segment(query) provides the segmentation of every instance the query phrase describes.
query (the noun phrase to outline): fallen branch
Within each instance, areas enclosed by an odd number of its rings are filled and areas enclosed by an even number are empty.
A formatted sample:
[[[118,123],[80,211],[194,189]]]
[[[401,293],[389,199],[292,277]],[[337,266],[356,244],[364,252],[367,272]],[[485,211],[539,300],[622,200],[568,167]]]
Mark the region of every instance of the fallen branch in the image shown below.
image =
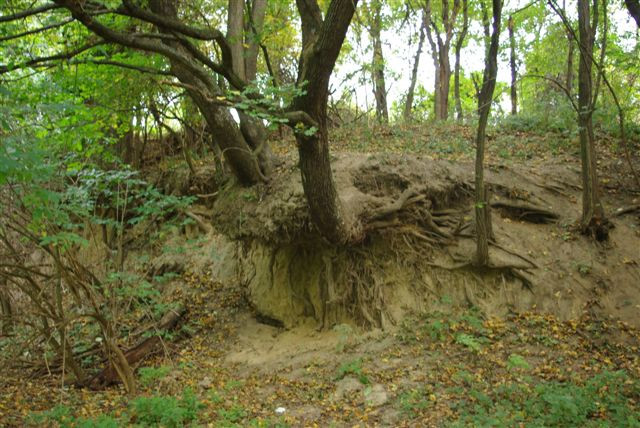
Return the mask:
[[[162,341],[159,333],[163,331],[172,330],[177,326],[179,322],[187,312],[186,308],[181,306],[178,309],[167,312],[160,321],[153,329],[155,334],[143,340],[136,345],[125,352],[124,355],[129,365],[133,365],[141,360],[157,351],[157,347]],[[117,383],[121,381],[116,368],[112,362],[109,362],[107,366],[89,382],[89,387],[96,389],[100,389]]]

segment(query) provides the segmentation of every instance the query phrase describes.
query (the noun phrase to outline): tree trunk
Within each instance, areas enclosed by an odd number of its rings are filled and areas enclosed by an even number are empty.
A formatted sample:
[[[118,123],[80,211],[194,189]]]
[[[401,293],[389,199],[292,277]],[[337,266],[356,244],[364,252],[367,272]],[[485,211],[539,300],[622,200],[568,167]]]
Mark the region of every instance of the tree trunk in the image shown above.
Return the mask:
[[[574,67],[573,63],[575,47],[573,36],[571,32],[567,32],[568,45],[567,64],[566,76],[565,80],[565,84],[568,94],[571,94],[573,89],[573,71]]]
[[[479,98],[479,118],[476,139],[475,184],[475,194],[476,240],[477,246],[475,262],[478,266],[487,266],[489,261],[488,244],[491,233],[490,204],[488,198],[488,193],[484,183],[484,172],[483,168],[485,147],[486,129],[495,87],[498,66],[497,61],[501,20],[502,0],[493,0],[493,26],[488,53],[486,59],[482,87]]]
[[[509,16],[508,25],[509,36],[510,44],[510,58],[511,80],[510,94],[511,102],[511,115],[517,115],[517,107],[518,103],[517,94],[517,76],[516,53],[516,46],[514,30],[514,25],[513,16]]]
[[[439,92],[438,99],[438,104],[436,107],[436,119],[439,120],[446,121],[448,117],[449,97],[450,83],[452,73],[451,70],[449,56],[449,48],[444,46],[440,48],[439,61],[440,62],[438,83],[439,85],[436,90]]]
[[[419,65],[420,56],[421,56],[425,38],[425,15],[423,10],[419,35],[418,48],[414,60],[409,89],[406,97],[403,116],[405,122],[411,121],[414,95]]]
[[[381,36],[382,26],[382,17],[381,13],[382,5],[380,0],[374,0],[371,5],[373,9],[373,15],[370,27],[370,33],[373,43],[372,73],[374,88],[374,94],[376,102],[376,117],[379,123],[388,124],[389,120],[388,113],[386,87],[384,70],[385,66],[384,58],[382,48]]]
[[[187,86],[187,91],[205,119],[211,133],[217,141],[228,164],[240,183],[244,185],[251,185],[265,180],[266,178],[260,168],[253,151],[245,139],[228,109],[219,105],[216,101],[216,97],[222,95],[213,77],[207,79],[201,75],[197,76],[181,64],[171,60],[172,73],[178,78],[181,83]],[[175,18],[177,15],[174,0],[151,0],[149,4],[152,11],[158,14]],[[166,40],[165,43],[177,50],[185,51],[183,47],[176,42]]]
[[[13,312],[11,303],[11,299],[9,293],[5,290],[7,286],[6,278],[2,278],[0,281],[0,336],[4,335],[8,335],[12,332],[13,328]]]
[[[593,104],[592,69],[593,50],[595,39],[596,27],[590,23],[591,11],[589,0],[578,0],[578,20],[580,51],[578,82],[578,113],[579,135],[582,168],[583,208],[581,223],[582,232],[592,236],[599,241],[606,240],[608,236],[608,223],[600,200],[596,166],[596,157],[592,123]],[[597,0],[594,0],[594,14],[597,7]]]
[[[631,16],[632,16],[636,23],[639,28],[640,26],[640,1],[638,0],[625,0],[625,4]]]
[[[342,244],[356,239],[357,227],[354,221],[347,223],[336,189],[331,170],[328,141],[327,116],[328,87],[330,78],[358,0],[332,0],[324,18],[316,1],[296,0],[297,6],[301,16],[303,48],[301,52],[297,82],[299,87],[306,83],[306,91],[294,100],[293,107],[307,114],[316,122],[317,130],[313,134],[309,128],[305,133],[294,126],[300,159],[300,166],[303,187],[309,207],[311,219],[323,237],[335,244]]]
[[[453,32],[460,6],[460,0],[454,0],[453,7],[449,13],[449,0],[442,0],[442,11],[441,15],[442,25],[442,33],[439,32],[438,27],[432,17],[431,0],[427,0],[423,9],[427,21],[426,26],[427,36],[431,47],[434,64],[436,78],[434,88],[434,111],[436,120],[446,120],[448,117],[448,103],[451,74],[452,75],[449,56]]]
[[[228,0],[228,25],[227,34],[232,54],[232,67],[234,72],[243,79],[248,82],[255,80],[257,75],[258,38],[262,30],[267,3],[263,0],[248,3],[250,16],[248,20],[250,28],[245,32],[244,8],[245,0]],[[267,135],[264,124],[258,119],[239,111],[240,129],[243,137],[255,156],[263,176],[268,178],[273,168],[273,156],[266,141]]]
[[[460,56],[462,47],[468,31],[469,22],[468,5],[468,0],[463,0],[463,28],[456,42],[455,47],[454,83],[454,93],[457,116],[457,120],[461,122],[463,119],[463,113],[461,101],[460,86]]]
[[[232,57],[232,67],[234,72],[243,79],[246,78],[245,69],[244,27],[244,0],[229,0],[228,3],[227,40],[229,41]]]

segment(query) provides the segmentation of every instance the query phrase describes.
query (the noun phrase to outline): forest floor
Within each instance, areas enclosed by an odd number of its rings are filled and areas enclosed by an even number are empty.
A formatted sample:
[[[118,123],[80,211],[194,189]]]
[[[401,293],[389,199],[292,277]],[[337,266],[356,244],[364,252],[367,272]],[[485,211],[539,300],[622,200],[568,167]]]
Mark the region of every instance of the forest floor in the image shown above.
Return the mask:
[[[281,427],[290,426],[347,427],[384,426],[640,426],[640,331],[634,321],[606,316],[588,307],[577,316],[563,319],[535,309],[494,318],[475,307],[461,308],[444,295],[440,297],[441,310],[428,313],[410,313],[392,329],[364,331],[343,323],[319,332],[315,323],[307,323],[288,330],[257,322],[241,288],[218,282],[201,266],[189,266],[180,278],[184,286],[174,290],[170,298],[187,306],[188,314],[179,340],[164,343],[164,351],[144,361],[137,370],[140,387],[137,397],[128,397],[120,386],[100,391],[72,387],[59,375],[26,377],[24,369],[4,370],[0,383],[0,426],[78,426],[90,427],[146,426]],[[472,159],[471,128],[450,126],[420,134],[414,129],[387,130],[383,139],[373,131],[359,131],[357,138],[337,135],[334,150],[348,152],[415,152],[455,161]],[[489,163],[504,165],[514,163],[540,164],[561,155],[573,169],[579,165],[569,138],[543,134],[495,132],[490,141]],[[609,152],[602,180],[612,207],[639,203],[640,195],[624,193],[623,188],[630,178],[619,173],[626,167]],[[281,156],[292,156],[292,145],[277,145],[275,149]],[[638,293],[639,284],[630,282],[616,286]],[[638,255],[623,266],[638,271]],[[591,274],[575,265],[576,276]],[[637,227],[638,221],[632,216],[627,225]],[[638,300],[628,303],[638,309]],[[640,242],[638,235],[628,242]]]

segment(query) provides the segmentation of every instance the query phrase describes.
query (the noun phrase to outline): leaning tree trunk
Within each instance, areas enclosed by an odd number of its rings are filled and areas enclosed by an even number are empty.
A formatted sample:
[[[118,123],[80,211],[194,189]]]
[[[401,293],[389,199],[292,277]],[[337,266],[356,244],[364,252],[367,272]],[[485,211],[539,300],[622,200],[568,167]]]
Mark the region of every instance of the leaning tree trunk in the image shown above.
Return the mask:
[[[387,97],[385,78],[385,63],[383,54],[381,37],[382,25],[382,18],[381,11],[382,5],[380,0],[375,0],[372,5],[373,9],[373,17],[370,28],[370,33],[373,43],[372,74],[374,86],[374,93],[376,104],[376,117],[379,123],[388,124],[389,120],[388,114]]]
[[[412,117],[412,110],[419,65],[420,56],[421,56],[425,38],[425,21],[424,10],[422,14],[421,24],[419,32],[419,38],[417,51],[414,60],[410,83],[405,102],[403,117],[405,122],[410,122]]]
[[[516,53],[516,46],[514,30],[514,25],[513,16],[509,16],[508,25],[509,36],[510,46],[510,59],[511,81],[510,89],[511,109],[511,115],[517,115],[517,107],[518,103],[517,92],[517,76]]]
[[[242,134],[228,109],[218,104],[216,98],[223,95],[217,85],[215,80],[205,72],[197,76],[183,65],[171,59],[170,63],[172,72],[185,87],[203,116],[211,133],[219,145],[224,157],[234,174],[242,185],[250,185],[267,180],[260,168],[254,153]],[[158,14],[176,18],[178,14],[173,0],[150,0],[149,4],[152,11]],[[163,42],[175,49],[186,53],[184,48],[177,42],[165,41]],[[162,28],[158,29],[162,32],[169,32]]]
[[[327,121],[327,105],[329,93],[329,81],[358,0],[332,0],[324,18],[316,1],[296,0],[297,6],[301,16],[303,49],[300,56],[297,83],[299,87],[306,83],[306,92],[295,98],[293,108],[307,114],[314,123],[315,130],[307,124],[301,130],[295,123],[296,137],[299,154],[303,188],[309,207],[310,216],[321,235],[332,243],[339,244],[355,240],[358,234],[356,222],[347,220],[338,196],[331,169],[329,151]]]
[[[592,119],[593,108],[592,65],[596,27],[590,23],[591,15],[589,0],[578,0],[578,21],[580,50],[578,80],[578,113],[579,135],[582,168],[583,208],[581,223],[582,232],[592,236],[600,241],[608,239],[608,224],[603,207],[600,200],[596,164],[596,156],[593,136]],[[597,0],[594,0],[594,8],[597,7]]]
[[[502,0],[493,0],[493,26],[488,53],[485,62],[485,67],[482,86],[479,97],[479,119],[476,140],[475,183],[475,194],[476,238],[477,248],[475,262],[478,266],[487,266],[489,261],[488,244],[491,233],[490,205],[487,190],[484,183],[484,172],[483,168],[485,145],[486,129],[495,87],[497,74],[497,57],[499,46],[499,40],[501,20]]]

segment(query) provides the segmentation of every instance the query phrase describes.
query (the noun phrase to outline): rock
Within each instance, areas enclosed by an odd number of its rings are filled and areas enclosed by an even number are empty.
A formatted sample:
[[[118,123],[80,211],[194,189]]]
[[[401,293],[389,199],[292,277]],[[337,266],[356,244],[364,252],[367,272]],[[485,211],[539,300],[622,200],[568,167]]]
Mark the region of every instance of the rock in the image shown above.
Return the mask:
[[[376,384],[369,388],[364,389],[364,399],[366,407],[378,407],[386,404],[388,400],[388,396],[383,385],[381,384]]]
[[[332,397],[332,401],[336,402],[343,400],[351,400],[359,395],[358,393],[364,389],[364,385],[357,379],[353,377],[345,377],[337,383],[335,392]]]
[[[207,376],[198,382],[198,386],[204,389],[210,389],[213,383],[211,378]]]

